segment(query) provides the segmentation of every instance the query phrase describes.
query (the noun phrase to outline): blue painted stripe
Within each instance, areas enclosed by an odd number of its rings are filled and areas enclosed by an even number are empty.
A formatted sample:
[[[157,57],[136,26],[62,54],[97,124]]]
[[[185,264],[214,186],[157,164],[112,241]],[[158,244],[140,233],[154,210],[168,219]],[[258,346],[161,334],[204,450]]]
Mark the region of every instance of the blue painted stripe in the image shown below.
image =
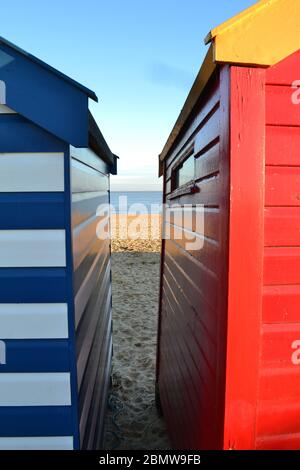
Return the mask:
[[[73,431],[72,418],[72,408],[67,406],[56,407],[56,406],[49,407],[0,407],[0,437],[9,437],[13,436],[17,437],[22,436],[51,436],[72,435]]]
[[[0,373],[9,372],[67,372],[70,370],[69,357],[69,349],[67,340],[4,340],[6,345],[6,364],[0,365]],[[1,337],[1,330],[0,332],[0,339]]]
[[[32,303],[55,303],[66,302],[67,296],[67,289],[66,268],[0,268],[0,297],[1,303],[15,303],[19,302]]]
[[[13,114],[9,115],[3,113],[0,117],[0,151],[4,153],[7,152],[50,152],[48,151],[56,152],[60,152],[64,151],[62,147],[64,145],[61,140],[50,134],[19,115]]]
[[[59,229],[64,228],[64,193],[2,193],[0,196],[0,230],[19,229]]]

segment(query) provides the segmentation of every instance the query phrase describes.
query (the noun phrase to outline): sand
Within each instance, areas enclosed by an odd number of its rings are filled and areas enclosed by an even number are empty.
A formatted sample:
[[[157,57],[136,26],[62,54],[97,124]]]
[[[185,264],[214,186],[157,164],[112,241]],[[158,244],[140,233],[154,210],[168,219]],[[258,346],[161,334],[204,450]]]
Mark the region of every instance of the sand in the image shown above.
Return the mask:
[[[135,252],[139,253],[152,252],[159,253],[161,248],[161,216],[157,214],[154,214],[150,216],[146,215],[134,216],[116,215],[112,217],[111,222],[112,252]]]
[[[106,422],[106,434],[105,449],[110,450],[114,449],[123,450],[167,450],[171,448],[167,437],[164,421],[158,414],[155,404],[155,375],[157,316],[159,285],[160,253],[159,254],[160,241],[143,238],[132,240],[116,238],[116,233],[112,245],[113,311],[114,349],[112,381],[112,387],[109,398],[109,404]],[[160,218],[157,216],[152,224],[156,225],[156,230],[160,231]]]

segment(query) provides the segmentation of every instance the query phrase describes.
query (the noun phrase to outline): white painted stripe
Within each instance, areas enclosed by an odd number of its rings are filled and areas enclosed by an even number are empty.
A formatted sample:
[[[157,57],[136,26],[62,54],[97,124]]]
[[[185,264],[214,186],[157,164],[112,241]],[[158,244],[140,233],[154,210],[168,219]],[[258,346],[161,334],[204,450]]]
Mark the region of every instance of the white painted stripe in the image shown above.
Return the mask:
[[[0,437],[0,450],[73,450],[74,447],[73,442],[73,436],[49,436],[47,437]]]
[[[3,104],[0,104],[0,114],[15,114],[17,113],[10,108]]]
[[[102,196],[107,196],[107,201],[108,199],[108,191],[97,191],[95,192],[72,193],[72,201],[73,203],[80,202],[84,200],[90,200],[88,199],[98,198]]]
[[[4,81],[0,80],[0,104],[4,104],[5,106],[6,102],[6,85]]]
[[[80,161],[86,165],[90,166],[90,167],[94,168],[102,173],[107,175],[108,171],[108,166],[103,160],[99,159],[99,156],[93,151],[89,148],[76,148],[72,146],[70,146],[70,153],[71,157],[75,159]]]
[[[88,192],[92,192],[107,191],[109,188],[109,181],[107,176],[92,168],[82,163],[72,159],[71,174],[71,179],[72,193]]]
[[[54,191],[52,192],[64,191],[64,153],[0,153],[0,192],[45,192]]]
[[[45,339],[68,338],[68,311],[67,304],[62,303],[44,304],[0,304],[0,339]]]
[[[66,266],[65,231],[66,230],[0,230],[0,267],[62,267]]]
[[[70,373],[0,373],[0,406],[67,406],[71,405],[70,377]]]

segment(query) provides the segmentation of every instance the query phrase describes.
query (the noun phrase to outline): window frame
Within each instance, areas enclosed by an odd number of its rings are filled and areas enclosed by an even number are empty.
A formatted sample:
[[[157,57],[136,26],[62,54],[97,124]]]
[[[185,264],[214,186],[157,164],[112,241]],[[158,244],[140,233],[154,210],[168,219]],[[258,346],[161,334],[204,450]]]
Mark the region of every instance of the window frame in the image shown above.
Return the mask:
[[[196,170],[196,160],[194,150],[194,146],[191,147],[193,148],[189,148],[176,163],[172,169],[171,176],[171,192],[175,191],[180,190],[184,188],[189,187],[194,184],[195,180]],[[179,172],[187,161],[187,160],[191,158],[193,158],[194,164],[194,171],[193,178],[190,180],[182,184],[179,184]]]

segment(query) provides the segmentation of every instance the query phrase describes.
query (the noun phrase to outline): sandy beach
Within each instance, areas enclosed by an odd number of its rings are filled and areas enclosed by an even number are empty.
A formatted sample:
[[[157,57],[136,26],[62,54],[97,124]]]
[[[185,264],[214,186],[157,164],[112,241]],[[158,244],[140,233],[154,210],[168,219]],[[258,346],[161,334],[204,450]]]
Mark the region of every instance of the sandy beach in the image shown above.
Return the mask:
[[[113,360],[112,387],[110,394],[106,423],[106,436],[105,449],[110,450],[114,449],[125,450],[141,449],[146,450],[159,450],[170,449],[163,419],[158,415],[155,404],[155,372],[156,350],[157,313],[158,303],[160,258],[160,215],[155,216],[140,216],[141,229],[139,237],[133,240],[126,238],[125,226],[130,227],[131,222],[136,223],[136,218],[123,216],[113,221],[112,232],[113,318],[114,355]]]
[[[159,253],[161,248],[161,217],[159,214],[132,216],[134,215],[124,215],[112,215],[111,221],[112,253],[121,252],[125,253],[127,252],[144,253],[148,252],[153,253]]]

